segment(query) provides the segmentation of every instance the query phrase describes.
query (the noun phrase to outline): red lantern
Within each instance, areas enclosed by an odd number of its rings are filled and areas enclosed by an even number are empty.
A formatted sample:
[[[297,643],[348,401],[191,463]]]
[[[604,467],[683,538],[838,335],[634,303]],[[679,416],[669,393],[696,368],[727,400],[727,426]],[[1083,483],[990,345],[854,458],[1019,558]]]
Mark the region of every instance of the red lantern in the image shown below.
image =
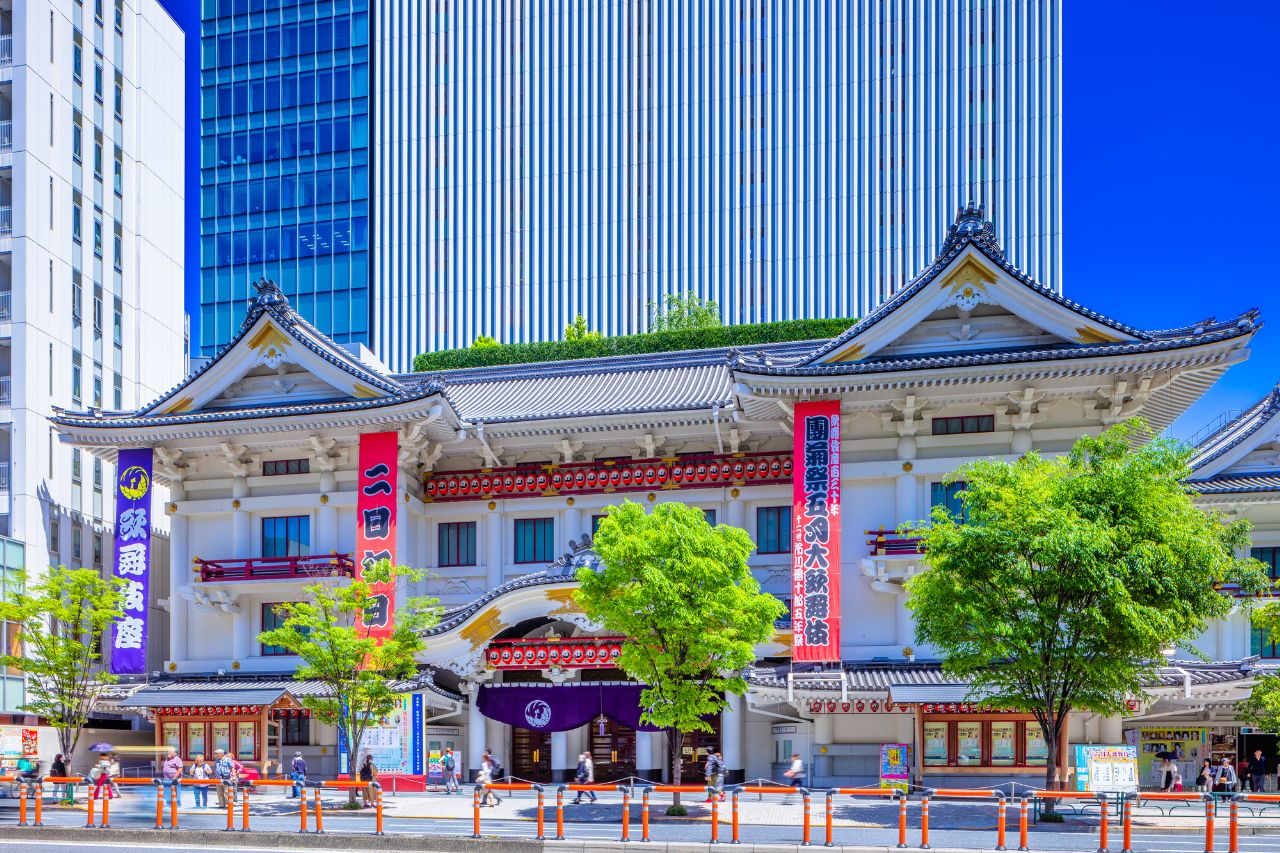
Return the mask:
[[[858,712],[863,712],[865,707],[865,703],[861,700],[855,702],[855,707]]]
[[[935,708],[934,704],[930,703],[926,703],[924,706],[924,710],[927,712],[933,712]]]
[[[879,700],[872,700],[870,704],[870,709],[873,713],[879,711]]]

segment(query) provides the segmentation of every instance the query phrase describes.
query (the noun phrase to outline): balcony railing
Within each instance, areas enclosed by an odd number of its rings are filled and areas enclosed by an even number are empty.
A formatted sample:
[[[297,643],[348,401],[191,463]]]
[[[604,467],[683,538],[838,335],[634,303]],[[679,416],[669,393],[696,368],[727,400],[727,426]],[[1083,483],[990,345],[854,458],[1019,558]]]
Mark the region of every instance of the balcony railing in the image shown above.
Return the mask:
[[[11,64],[13,60],[13,33],[0,34],[0,65],[4,65]]]
[[[12,316],[12,291],[0,291],[0,320],[10,320]]]
[[[8,491],[10,487],[10,465],[9,461],[0,461],[0,491]]]
[[[0,406],[9,406],[12,404],[11,391],[11,376],[2,376],[0,379]]]
[[[900,556],[917,555],[923,553],[923,541],[921,537],[910,537],[901,535],[896,529],[881,529],[863,531],[872,538],[867,540],[871,556]]]
[[[10,119],[0,119],[0,150],[11,150],[13,146],[13,121]]]
[[[240,559],[205,560],[197,558],[193,560],[193,572],[198,573],[202,582],[250,581],[274,580],[278,581],[311,580],[333,577],[354,577],[355,563],[350,553],[311,556],[267,557]]]
[[[7,236],[12,234],[12,206],[0,206],[0,236]]]

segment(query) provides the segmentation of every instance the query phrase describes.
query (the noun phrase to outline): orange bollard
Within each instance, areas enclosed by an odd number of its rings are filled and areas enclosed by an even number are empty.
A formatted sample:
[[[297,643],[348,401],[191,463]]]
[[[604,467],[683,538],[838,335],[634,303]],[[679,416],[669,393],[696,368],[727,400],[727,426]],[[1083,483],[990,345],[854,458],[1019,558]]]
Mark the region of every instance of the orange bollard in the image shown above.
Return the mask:
[[[709,791],[711,798],[712,807],[711,820],[711,833],[710,844],[719,844],[718,836],[719,832],[718,827],[719,819],[718,806],[719,800],[718,795],[713,787]]]
[[[560,785],[557,789],[556,796],[557,796],[556,805],[556,840],[564,840],[564,820],[563,805],[564,785]]]
[[[300,826],[299,833],[306,833],[308,830],[308,816],[307,801],[305,793],[305,789],[301,789],[300,802]]]
[[[110,789],[108,786],[107,795],[102,801],[101,816],[101,821],[100,828],[109,828],[109,804],[111,800],[111,794]]]
[[[828,790],[826,796],[826,833],[825,846],[830,847],[834,846],[833,839],[833,791]]]
[[[544,829],[544,810],[545,806],[544,791],[541,785],[534,785],[537,795],[537,833],[536,840],[542,841],[545,840]],[[378,834],[381,834],[381,821],[380,819],[381,813],[379,809],[379,830]]]
[[[907,848],[906,838],[907,832],[907,792],[902,790],[898,790],[894,793],[899,799],[899,835],[897,848]]]
[[[321,781],[317,781],[314,787],[314,807],[313,811],[316,825],[315,834],[324,834],[323,825],[323,818],[321,788]]]
[[[1006,810],[1007,802],[1005,797],[1001,795],[998,800],[997,831],[997,845],[995,849],[998,851],[1002,851],[1006,850]]]
[[[170,829],[175,830],[179,828],[179,806],[180,788],[179,784],[175,782],[172,789],[172,798],[170,804]]]
[[[930,849],[929,838],[929,802],[931,789],[927,789],[922,795],[921,804],[922,809],[921,814],[921,849]]]
[[[1122,825],[1123,847],[1121,853],[1132,853],[1131,843],[1132,833],[1132,808],[1133,794],[1123,794],[1122,815]]]
[[[621,835],[621,842],[629,842],[629,824],[630,794],[629,787],[619,786],[623,795],[622,808]]]
[[[250,831],[249,810],[249,789],[246,785],[242,792],[242,820],[241,831],[247,832]]]
[[[159,830],[163,828],[163,818],[164,814],[163,801],[163,787],[162,783],[156,783],[156,812],[155,829]]]
[[[234,800],[232,794],[234,787],[220,784],[223,790],[226,801],[226,825],[224,831],[234,831]]]
[[[740,844],[739,810],[740,789],[734,788],[731,793],[731,815],[732,837],[731,844]]]
[[[809,846],[811,842],[811,797],[809,792],[806,788],[802,793],[803,801],[803,835],[802,846]]]
[[[1230,805],[1229,840],[1229,849],[1228,853],[1239,853],[1238,824],[1239,815],[1238,810],[1238,795],[1232,798]]]
[[[87,819],[86,828],[95,828],[95,805],[94,807],[95,799],[91,790],[90,790],[87,799]]]
[[[1100,840],[1099,853],[1109,853],[1108,824],[1109,817],[1107,797],[1105,793],[1099,793],[1097,798],[1100,804]]]
[[[35,807],[34,826],[43,826],[42,819],[42,809],[43,787],[42,782],[38,781],[35,784]]]
[[[1028,851],[1028,810],[1029,804],[1028,800],[1024,795],[1020,802],[1019,830],[1020,834],[1020,845],[1018,850],[1023,852]]]
[[[376,789],[375,812],[375,835],[383,835],[383,793],[380,787]],[[539,840],[541,840],[542,808],[542,794],[539,790]]]
[[[27,783],[23,781],[19,783],[19,795],[20,799],[19,810],[19,817],[18,826],[28,826],[27,815]]]
[[[1205,813],[1206,822],[1205,841],[1205,853],[1213,853],[1214,849],[1214,804],[1212,794],[1205,794],[1205,804],[1206,808]]]
[[[477,785],[473,793],[473,838],[480,838],[480,796],[481,786]]]
[[[647,842],[650,840],[649,835],[649,801],[651,792],[649,787],[645,787],[642,793],[642,841]]]

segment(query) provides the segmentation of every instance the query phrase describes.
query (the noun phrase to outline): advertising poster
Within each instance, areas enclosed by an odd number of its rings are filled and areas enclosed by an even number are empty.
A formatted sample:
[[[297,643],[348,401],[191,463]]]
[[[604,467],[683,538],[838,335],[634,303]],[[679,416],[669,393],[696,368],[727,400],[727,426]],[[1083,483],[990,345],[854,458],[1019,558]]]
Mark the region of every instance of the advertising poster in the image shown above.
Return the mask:
[[[1166,757],[1173,761],[1182,775],[1185,783],[1189,779],[1194,781],[1195,776],[1194,769],[1200,765],[1202,759],[1209,756],[1209,742],[1208,729],[1193,727],[1139,727],[1138,758],[1139,780],[1143,787],[1163,787],[1162,765]]]
[[[360,436],[357,505],[357,574],[362,577],[363,571],[383,560],[396,561],[396,481],[398,461],[398,435],[394,432],[364,433]],[[369,636],[377,638],[380,643],[393,632],[395,583],[373,585],[369,605],[357,620],[357,627],[367,628]]]
[[[911,768],[910,746],[906,744],[882,744],[880,759],[880,787],[884,789],[897,789],[905,792],[909,790],[909,783]]]
[[[1076,786],[1078,791],[1117,793],[1138,791],[1137,751],[1135,747],[1126,745],[1075,745]]]
[[[792,553],[793,557],[792,593],[793,651],[794,661],[841,661],[840,646],[840,401],[800,401],[794,408]]]
[[[114,541],[115,564],[114,575],[125,582],[121,616],[115,620],[112,635],[111,672],[115,674],[142,674],[146,672],[146,656],[150,557],[152,452],[150,448],[120,449],[117,457],[118,475],[116,489],[116,525]]]
[[[417,773],[414,769],[414,752],[419,749],[420,732],[415,730],[414,721],[413,695],[400,695],[396,709],[386,717],[365,729],[360,750],[361,754],[354,764],[358,767],[365,753],[370,754],[379,773],[413,775]],[[340,766],[343,772],[347,772],[349,758],[345,740],[340,740]]]

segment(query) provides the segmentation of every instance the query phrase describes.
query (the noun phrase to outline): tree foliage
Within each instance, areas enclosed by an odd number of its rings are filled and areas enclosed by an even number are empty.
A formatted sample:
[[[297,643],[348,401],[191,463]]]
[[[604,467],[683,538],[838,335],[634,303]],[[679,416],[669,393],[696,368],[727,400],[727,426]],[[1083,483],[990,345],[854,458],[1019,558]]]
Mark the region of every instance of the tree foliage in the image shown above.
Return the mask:
[[[1255,683],[1249,698],[1237,705],[1237,711],[1241,720],[1266,732],[1280,732],[1280,675],[1262,675]]]
[[[34,584],[29,584],[26,572],[11,572],[0,607],[0,620],[16,625],[22,636],[22,653],[0,655],[2,664],[27,674],[27,700],[22,709],[44,718],[57,730],[61,752],[70,758],[81,731],[98,704],[104,690],[119,679],[103,668],[100,651],[102,639],[114,620],[123,615],[123,579],[104,579],[97,570],[60,566],[47,569]]]
[[[587,321],[580,312],[565,329],[563,339],[567,341],[577,341],[599,339],[602,337],[600,332],[590,330]]]
[[[719,327],[723,325],[718,305],[714,302],[686,293],[684,294],[667,294],[661,303],[650,301],[648,305],[649,317],[649,328],[651,332],[686,331]]]
[[[400,698],[394,684],[417,673],[416,655],[426,647],[420,632],[439,621],[436,600],[425,596],[396,602],[393,633],[379,644],[368,626],[357,625],[357,617],[371,605],[371,584],[386,582],[417,582],[424,576],[422,572],[384,560],[364,570],[362,579],[343,585],[320,581],[304,588],[308,600],[275,604],[274,611],[284,619],[279,627],[258,634],[259,643],[283,647],[302,660],[295,673],[298,679],[320,681],[326,688],[324,695],[301,697],[300,701],[320,723],[336,726],[347,743],[351,764],[350,771],[354,772],[365,731],[394,710]]]
[[[480,351],[493,349],[502,346],[494,337],[486,335],[479,335],[473,341],[471,345],[471,349]]]
[[[618,664],[629,676],[649,686],[642,693],[644,722],[672,730],[670,760],[673,781],[680,779],[680,747],[684,731],[713,731],[706,718],[725,707],[725,693],[744,694],[747,686],[739,671],[755,661],[755,646],[775,636],[774,621],[786,611],[783,603],[761,591],[746,562],[754,546],[746,531],[723,524],[712,527],[701,509],[678,503],[660,503],[650,514],[639,504],[628,501],[609,508],[593,539],[601,570],[580,569],[577,601],[589,617],[611,632],[627,637]]]
[[[1213,619],[1225,616],[1233,604],[1214,584],[1235,583],[1250,591],[1262,587],[1266,577],[1257,561],[1236,556],[1248,543],[1249,524],[1198,509],[1180,481],[1188,474],[1188,449],[1159,438],[1139,445],[1148,432],[1140,421],[1130,421],[1096,436],[1081,437],[1066,456],[1047,460],[1032,452],[1015,461],[985,460],[966,464],[952,479],[963,482],[964,520],[935,507],[931,525],[917,525],[912,534],[923,537],[928,568],[910,581],[908,606],[915,612],[918,642],[930,644],[942,654],[947,673],[971,681],[974,701],[1028,711],[1041,723],[1049,750],[1046,784],[1053,787],[1064,722],[1074,708],[1110,715],[1125,712],[1127,698],[1140,695],[1167,647],[1188,643]]]

